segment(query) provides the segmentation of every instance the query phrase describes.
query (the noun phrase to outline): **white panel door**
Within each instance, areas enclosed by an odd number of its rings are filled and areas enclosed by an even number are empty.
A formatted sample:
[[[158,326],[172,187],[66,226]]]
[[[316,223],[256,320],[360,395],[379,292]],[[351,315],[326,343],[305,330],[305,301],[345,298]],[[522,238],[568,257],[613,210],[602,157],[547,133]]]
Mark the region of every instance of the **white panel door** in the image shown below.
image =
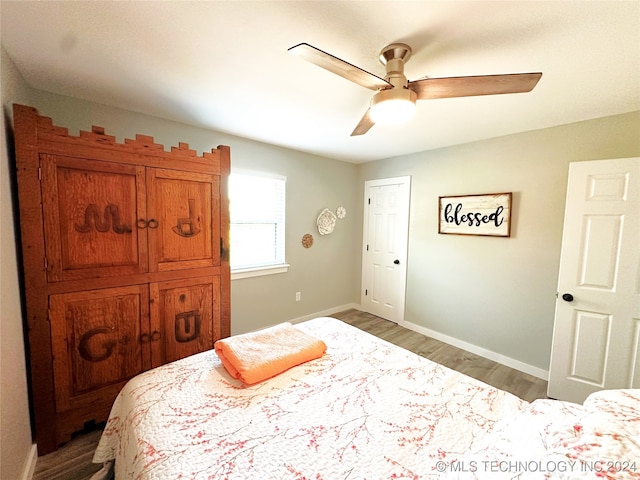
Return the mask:
[[[549,397],[581,403],[590,393],[603,389],[626,388],[640,388],[640,158],[577,162],[570,164],[558,290],[548,391]]]
[[[363,231],[363,263],[361,304],[365,311],[397,323],[404,319],[404,308],[407,265],[406,267],[407,253],[410,192],[410,177],[400,177],[365,182],[365,197]]]

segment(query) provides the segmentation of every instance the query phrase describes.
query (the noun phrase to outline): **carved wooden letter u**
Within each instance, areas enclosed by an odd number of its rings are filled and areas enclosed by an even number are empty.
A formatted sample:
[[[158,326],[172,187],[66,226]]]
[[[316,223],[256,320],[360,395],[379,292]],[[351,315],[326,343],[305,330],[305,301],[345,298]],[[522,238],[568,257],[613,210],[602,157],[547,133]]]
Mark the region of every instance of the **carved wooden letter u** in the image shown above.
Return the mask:
[[[200,313],[196,310],[193,311],[185,312],[175,315],[175,337],[177,342],[182,343],[192,341],[200,336],[200,330],[201,318]]]

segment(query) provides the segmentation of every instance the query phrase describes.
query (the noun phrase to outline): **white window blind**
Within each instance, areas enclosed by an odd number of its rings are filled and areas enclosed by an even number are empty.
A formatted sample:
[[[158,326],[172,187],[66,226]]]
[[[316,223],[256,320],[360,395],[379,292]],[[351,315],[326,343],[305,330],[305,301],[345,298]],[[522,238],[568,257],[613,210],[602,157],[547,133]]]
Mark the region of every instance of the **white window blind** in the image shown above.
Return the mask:
[[[230,222],[230,241],[231,245],[230,262],[232,271],[281,265],[285,263],[285,202],[286,178],[269,176],[262,176],[258,174],[232,173],[229,178]]]

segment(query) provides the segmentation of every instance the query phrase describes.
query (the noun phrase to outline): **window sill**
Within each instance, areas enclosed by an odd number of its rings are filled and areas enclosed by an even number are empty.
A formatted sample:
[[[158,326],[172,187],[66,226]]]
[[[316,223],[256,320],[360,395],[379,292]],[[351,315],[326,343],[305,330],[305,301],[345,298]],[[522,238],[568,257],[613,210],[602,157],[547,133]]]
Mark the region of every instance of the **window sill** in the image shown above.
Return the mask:
[[[244,269],[238,269],[231,272],[231,280],[235,280],[252,277],[276,274],[284,273],[288,272],[289,264],[280,264],[271,266],[250,268]]]

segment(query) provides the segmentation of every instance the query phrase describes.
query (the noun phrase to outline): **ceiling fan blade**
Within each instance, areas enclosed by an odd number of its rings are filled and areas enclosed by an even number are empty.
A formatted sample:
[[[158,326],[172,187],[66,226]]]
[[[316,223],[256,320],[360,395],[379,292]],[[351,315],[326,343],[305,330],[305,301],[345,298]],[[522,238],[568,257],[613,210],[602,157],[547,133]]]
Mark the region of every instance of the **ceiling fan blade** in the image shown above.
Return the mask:
[[[408,82],[408,87],[416,92],[418,99],[431,99],[500,94],[529,92],[535,87],[543,73],[531,73],[476,76],[438,78],[430,78]]]
[[[302,43],[288,49],[289,52],[298,56],[312,63],[336,74],[368,89],[375,90],[392,87],[390,83],[379,77],[347,62],[306,43]]]
[[[367,110],[354,130],[350,136],[357,136],[362,135],[368,132],[369,130],[375,123],[370,116],[370,109]]]

